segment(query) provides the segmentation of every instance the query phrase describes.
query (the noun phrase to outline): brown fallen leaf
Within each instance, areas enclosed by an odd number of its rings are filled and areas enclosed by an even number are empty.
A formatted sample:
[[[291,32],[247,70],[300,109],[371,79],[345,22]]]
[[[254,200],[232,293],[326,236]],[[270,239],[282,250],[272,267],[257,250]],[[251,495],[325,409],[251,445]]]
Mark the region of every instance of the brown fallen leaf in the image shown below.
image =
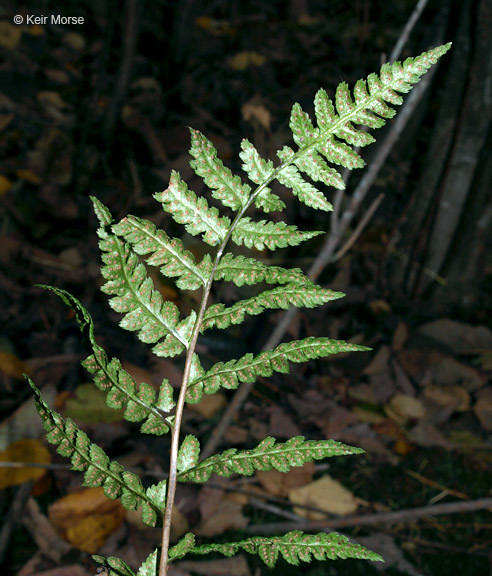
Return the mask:
[[[359,502],[351,492],[336,480],[326,475],[319,479],[314,481],[307,485],[291,490],[289,494],[289,500],[295,504],[315,507],[326,512],[343,516],[354,513],[358,509]],[[320,520],[326,517],[323,513],[308,510],[301,508],[294,507],[294,512],[299,515],[305,517],[315,520]]]
[[[210,516],[203,518],[201,523],[196,527],[194,531],[197,535],[209,537],[219,534],[232,529],[239,530],[246,527],[249,521],[242,513],[243,505],[226,498],[224,498],[218,505]]]
[[[43,464],[47,464],[51,463],[51,454],[46,446],[40,440],[34,439],[24,439],[13,442],[7,449],[0,453],[0,462],[29,462]],[[26,482],[39,480],[47,471],[42,468],[22,467],[18,468],[2,467],[0,470],[0,491],[8,487],[22,484]]]
[[[110,500],[104,496],[104,492],[102,487],[82,489],[67,495],[54,502],[48,509],[49,519],[63,538],[70,542],[76,548],[94,554],[104,543],[109,535],[115,531],[121,524],[125,516],[125,511],[119,500]]]
[[[176,563],[176,565],[179,569],[188,570],[196,574],[200,574],[206,576],[250,576],[250,572],[246,558],[242,553],[231,558],[206,561],[184,561]]]
[[[394,352],[398,352],[402,350],[405,344],[408,339],[409,333],[409,329],[407,324],[403,322],[399,322],[393,334],[391,345],[391,350]]]
[[[278,497],[286,497],[292,489],[308,484],[312,481],[315,469],[315,462],[310,462],[299,468],[294,468],[287,474],[275,470],[267,471],[256,471],[255,475],[258,479],[260,483],[268,493]]]
[[[492,387],[487,387],[477,392],[477,400],[474,407],[474,411],[482,426],[487,430],[492,431]]]
[[[378,350],[375,355],[367,366],[363,369],[363,374],[370,375],[376,374],[382,372],[387,368],[389,360],[391,355],[391,351],[389,347],[383,344]]]
[[[466,353],[474,350],[492,348],[492,331],[484,326],[474,326],[449,319],[440,319],[423,325],[418,328],[418,332],[437,341],[438,342],[445,345],[451,349],[456,353]]]

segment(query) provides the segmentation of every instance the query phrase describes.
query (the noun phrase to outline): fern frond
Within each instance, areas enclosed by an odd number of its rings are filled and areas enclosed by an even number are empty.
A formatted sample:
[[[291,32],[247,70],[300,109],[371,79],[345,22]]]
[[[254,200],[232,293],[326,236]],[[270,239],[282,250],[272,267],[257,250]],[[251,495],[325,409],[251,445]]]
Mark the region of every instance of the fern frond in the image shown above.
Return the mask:
[[[199,197],[189,189],[187,185],[181,178],[178,172],[172,171],[168,189],[154,195],[155,199],[162,203],[164,210],[171,214],[176,222],[184,225],[188,233],[195,236],[201,234],[204,241],[212,246],[220,243],[225,237],[230,227],[230,219],[226,217],[220,217],[218,210],[210,206],[204,197]]]
[[[213,145],[203,134],[196,130],[190,128],[191,138],[191,145],[190,154],[196,159],[190,161],[190,165],[198,176],[202,178],[207,186],[211,189],[212,196],[217,199],[225,206],[237,211],[246,205],[250,195],[251,187],[247,184],[243,184],[239,176],[234,176],[228,168],[224,166],[222,162],[217,156],[217,151]]]
[[[202,398],[203,394],[213,394],[221,387],[228,389],[235,389],[242,383],[254,382],[259,376],[270,377],[274,372],[289,373],[289,362],[299,363],[344,352],[365,351],[370,349],[363,346],[326,338],[309,337],[304,339],[283,343],[271,350],[267,350],[255,357],[250,352],[239,359],[216,363],[209,370],[190,379],[186,399],[188,403],[196,403]]]
[[[212,268],[212,263],[209,255],[206,256],[200,265],[196,264],[193,254],[185,249],[181,240],[174,238],[169,238],[163,230],[157,229],[152,222],[130,215],[111,227],[112,231],[119,237],[132,246],[133,251],[140,256],[147,256],[147,264],[154,266],[163,266],[160,270],[165,277],[177,278],[176,283],[178,288],[186,290],[194,290],[204,286]]]
[[[287,225],[284,221],[276,222],[263,220],[255,221],[248,217],[243,217],[238,222],[232,233],[232,241],[238,245],[244,245],[249,248],[255,248],[261,251],[266,248],[273,250],[290,246],[295,246],[318,235],[323,234],[323,231],[299,231],[297,227],[293,225]]]
[[[223,256],[216,269],[215,280],[221,280],[232,281],[236,286],[240,287],[244,285],[252,285],[262,282],[273,284],[288,284],[292,283],[307,284],[311,281],[299,268],[289,269],[275,266],[271,266],[253,258],[248,258],[241,255],[237,256],[228,253]]]
[[[206,544],[189,548],[186,553],[198,554],[202,555],[217,552],[229,557],[241,550],[258,555],[268,567],[273,567],[280,556],[290,564],[298,566],[300,562],[310,562],[313,558],[317,560],[355,558],[376,561],[384,561],[379,555],[369,551],[361,545],[352,543],[346,536],[336,533],[320,533],[313,535],[306,534],[298,530],[294,530],[280,537],[253,537],[242,541],[219,544]]]
[[[201,331],[214,327],[224,329],[233,324],[239,324],[243,322],[246,315],[258,315],[267,309],[288,309],[293,306],[312,308],[332,300],[342,298],[345,294],[322,288],[314,283],[304,284],[289,284],[273,288],[248,299],[239,301],[228,307],[221,303],[211,305],[204,314]]]
[[[175,355],[181,353],[188,345],[189,340],[183,334],[182,323],[194,321],[194,316],[189,317],[179,325],[179,311],[176,305],[170,302],[164,302],[159,292],[153,289],[153,282],[148,276],[144,265],[140,263],[136,254],[131,251],[126,243],[116,236],[107,231],[109,221],[113,221],[109,212],[96,198],[92,198],[100,223],[98,234],[100,238],[99,244],[104,264],[100,272],[107,281],[100,290],[107,294],[116,294],[109,301],[112,308],[117,312],[124,314],[124,318],[119,323],[120,327],[130,331],[136,331],[140,340],[147,343],[154,343],[165,337],[166,346],[162,343],[158,349],[160,355]]]
[[[300,467],[309,462],[330,457],[365,453],[362,449],[349,446],[333,440],[316,441],[312,440],[305,440],[303,436],[296,436],[279,445],[274,437],[266,437],[255,449],[239,451],[233,447],[220,454],[211,456],[178,476],[178,480],[182,482],[191,482],[202,483],[208,481],[211,475],[215,473],[223,477],[229,477],[233,474],[252,476],[256,470],[267,471],[274,469],[284,473],[288,472],[294,467]]]
[[[119,360],[115,358],[109,360],[105,352],[95,341],[93,319],[77,298],[64,290],[53,287],[40,285],[40,286],[53,292],[75,313],[75,318],[84,337],[85,343],[92,353],[82,364],[93,376],[95,386],[100,390],[106,393],[106,401],[108,406],[115,409],[125,409],[124,418],[129,421],[136,422],[143,422],[140,429],[142,433],[152,434],[160,436],[168,432],[174,417],[167,414],[175,407],[173,399],[173,389],[167,380],[163,380],[157,400],[155,388],[144,382],[137,386],[130,374],[123,369]]]
[[[149,497],[142,485],[140,478],[136,475],[124,469],[122,465],[115,461],[111,461],[104,451],[96,444],[92,443],[85,432],[79,429],[71,419],[64,420],[59,414],[51,410],[44,401],[39,390],[31,379],[25,376],[33,391],[36,408],[43,424],[48,442],[57,446],[56,450],[58,454],[71,459],[72,469],[84,472],[84,486],[91,487],[103,487],[104,493],[109,499],[119,499],[126,510],[135,510],[140,507],[142,514],[142,519],[148,526],[155,526],[158,517],[161,513],[161,508],[157,506],[155,501]]]

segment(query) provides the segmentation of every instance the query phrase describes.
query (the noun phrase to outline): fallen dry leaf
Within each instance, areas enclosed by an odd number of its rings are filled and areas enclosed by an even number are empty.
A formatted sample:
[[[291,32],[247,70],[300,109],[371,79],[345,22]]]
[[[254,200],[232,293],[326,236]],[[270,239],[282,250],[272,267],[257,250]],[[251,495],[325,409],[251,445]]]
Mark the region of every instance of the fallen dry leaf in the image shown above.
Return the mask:
[[[430,385],[425,387],[423,393],[423,397],[432,401],[444,407],[453,409],[453,411],[465,411],[469,409],[470,405],[470,395],[467,390],[459,386],[445,386],[447,387]]]
[[[7,449],[0,453],[0,462],[27,462],[45,464],[51,463],[51,455],[48,449],[40,440],[34,439],[24,439],[13,442]],[[29,481],[35,481],[41,478],[47,471],[41,467],[31,468],[27,467],[15,468],[2,467],[0,470],[0,490],[13,486],[19,485]]]
[[[343,516],[353,513],[357,510],[359,502],[349,490],[340,483],[329,476],[325,476],[307,485],[291,490],[289,494],[289,499],[295,504],[300,504],[315,507],[326,512]],[[317,512],[295,507],[294,512],[301,516],[316,520],[320,520],[326,517],[323,513]]]
[[[481,390],[477,393],[477,400],[474,409],[475,414],[479,420],[482,426],[487,430],[492,431],[492,387],[488,387]]]
[[[385,411],[391,419],[400,424],[404,424],[412,420],[418,420],[425,417],[425,408],[421,400],[404,394],[396,394],[385,407]]]
[[[242,553],[231,558],[205,561],[184,561],[176,563],[177,567],[184,570],[188,570],[196,574],[200,574],[206,576],[250,576],[250,572],[246,558]]]
[[[243,505],[228,499],[223,498],[210,516],[203,518],[199,526],[195,528],[194,532],[199,535],[209,537],[223,533],[224,531],[233,529],[238,530],[246,527],[249,521],[242,513]]]
[[[269,409],[270,416],[269,427],[269,434],[277,438],[290,438],[298,435],[302,432],[290,416],[288,416],[282,408],[278,406],[274,406]]]
[[[405,344],[408,339],[409,333],[409,329],[407,324],[400,321],[397,326],[393,334],[391,346],[391,350],[394,352],[398,352],[402,350]]]
[[[437,341],[438,342],[447,346],[456,353],[464,353],[476,350],[492,348],[492,331],[484,326],[474,326],[449,319],[440,319],[423,325],[418,328],[418,332]]]
[[[294,468],[287,474],[275,470],[267,471],[256,471],[255,475],[268,493],[278,497],[286,497],[292,489],[305,485],[311,482],[314,474],[315,468],[314,462],[310,462],[299,468]]]
[[[229,59],[229,66],[233,69],[239,71],[243,71],[250,67],[260,67],[264,65],[266,61],[266,57],[258,52],[252,51],[244,51],[236,54]]]
[[[243,105],[241,109],[242,115],[245,121],[255,121],[266,130],[270,129],[271,120],[271,116],[270,112],[263,104],[252,101],[248,101]]]
[[[94,554],[104,543],[109,535],[115,531],[121,524],[125,516],[125,511],[119,500],[110,500],[104,496],[104,492],[102,487],[82,489],[67,495],[54,502],[48,509],[48,515],[50,520],[62,537],[71,543],[76,548]]]
[[[389,347],[383,344],[378,350],[373,358],[368,365],[364,369],[362,373],[368,375],[372,375],[383,372],[387,368],[389,360],[391,355],[391,351]]]
[[[205,393],[199,403],[189,405],[189,409],[191,412],[195,412],[199,414],[208,420],[216,414],[226,403],[226,399],[224,393],[218,393],[211,395],[205,395]]]

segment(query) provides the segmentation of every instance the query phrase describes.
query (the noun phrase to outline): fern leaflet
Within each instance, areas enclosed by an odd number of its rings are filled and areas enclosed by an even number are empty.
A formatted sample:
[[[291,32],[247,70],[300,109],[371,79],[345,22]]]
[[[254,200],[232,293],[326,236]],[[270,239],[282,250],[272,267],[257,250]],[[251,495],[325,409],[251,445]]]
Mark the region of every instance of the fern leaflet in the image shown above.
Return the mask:
[[[309,337],[302,340],[298,340],[281,344],[272,350],[265,351],[255,357],[250,352],[237,360],[217,363],[206,372],[197,372],[196,376],[191,378],[187,390],[186,399],[188,403],[196,403],[202,398],[203,394],[212,394],[222,387],[228,389],[236,389],[240,383],[254,382],[258,376],[269,377],[275,372],[284,373],[289,373],[289,362],[298,363],[343,352],[361,351],[368,350],[368,348],[338,340],[333,340],[326,338]]]
[[[48,442],[57,446],[56,450],[58,454],[71,459],[72,469],[84,472],[84,486],[91,487],[103,487],[105,495],[111,499],[119,498],[125,509],[134,510],[141,508],[143,523],[154,527],[161,512],[160,508],[144,489],[139,477],[132,473],[125,470],[122,465],[115,461],[110,461],[107,455],[98,445],[91,443],[86,433],[79,429],[71,419],[64,420],[60,415],[52,411],[44,401],[39,391],[30,378],[26,377],[34,393],[36,407],[43,424]]]
[[[284,473],[288,472],[293,467],[300,467],[306,463],[329,457],[363,453],[363,449],[348,446],[334,440],[318,441],[310,440],[306,441],[303,436],[296,436],[281,444],[277,444],[274,437],[266,437],[255,449],[240,451],[234,448],[227,450],[221,454],[211,456],[178,476],[179,481],[202,483],[208,481],[211,475],[215,473],[223,477],[228,477],[234,474],[250,476],[254,474],[255,470],[268,471],[274,469]]]
[[[186,554],[191,553],[200,555],[218,552],[228,557],[232,556],[241,550],[258,555],[268,567],[273,567],[280,556],[290,564],[298,566],[300,562],[311,562],[312,558],[318,560],[355,558],[376,561],[384,561],[379,555],[369,551],[362,546],[351,542],[347,537],[337,533],[320,533],[312,535],[306,534],[299,530],[294,530],[280,537],[253,537],[242,541],[219,544],[208,544],[190,547],[188,538],[187,543]]]

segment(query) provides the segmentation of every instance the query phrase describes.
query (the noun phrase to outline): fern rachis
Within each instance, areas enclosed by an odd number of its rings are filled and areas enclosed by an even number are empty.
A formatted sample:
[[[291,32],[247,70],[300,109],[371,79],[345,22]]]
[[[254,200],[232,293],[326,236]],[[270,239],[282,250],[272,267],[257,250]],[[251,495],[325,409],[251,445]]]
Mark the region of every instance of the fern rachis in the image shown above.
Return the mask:
[[[190,190],[179,174],[173,171],[168,188],[154,196],[166,211],[193,236],[199,235],[213,249],[198,262],[178,238],[172,238],[149,221],[129,215],[115,224],[109,210],[96,199],[92,198],[99,225],[98,234],[103,263],[102,274],[106,281],[102,289],[109,297],[112,308],[123,316],[119,326],[135,333],[158,356],[186,355],[178,399],[166,379],[158,392],[144,382],[138,386],[116,358],[110,359],[96,342],[92,319],[80,302],[62,289],[49,288],[73,309],[90,353],[83,366],[94,376],[95,385],[106,393],[108,406],[123,409],[126,420],[141,423],[141,433],[160,435],[171,433],[169,479],[144,489],[139,478],[111,460],[72,420],[65,420],[47,406],[33,382],[29,380],[49,441],[57,446],[57,452],[71,459],[73,469],[83,471],[85,486],[102,486],[107,497],[120,499],[125,509],[141,509],[143,522],[151,526],[163,521],[162,548],[153,552],[138,570],[138,576],[166,576],[168,563],[190,554],[217,552],[229,556],[241,550],[257,555],[270,567],[281,557],[295,566],[302,560],[354,557],[381,560],[379,556],[337,534],[308,535],[296,530],[273,538],[255,537],[225,544],[196,545],[193,534],[186,534],[174,547],[168,548],[173,505],[177,482],[206,482],[213,473],[226,477],[234,474],[251,475],[257,470],[275,469],[284,472],[308,462],[332,456],[356,454],[362,450],[328,440],[318,441],[295,437],[282,444],[268,437],[254,449],[239,451],[235,447],[200,461],[200,444],[192,434],[179,440],[185,404],[198,402],[204,394],[213,394],[222,387],[231,389],[262,376],[289,372],[289,365],[348,351],[365,350],[360,346],[316,336],[281,344],[256,356],[250,353],[229,362],[219,362],[205,371],[195,350],[199,334],[212,327],[225,329],[267,309],[284,309],[294,306],[316,307],[344,295],[314,285],[300,270],[268,265],[257,259],[225,252],[230,242],[259,250],[296,246],[321,232],[298,230],[296,226],[246,214],[253,206],[266,213],[286,207],[268,186],[275,180],[291,190],[302,204],[327,212],[333,207],[313,183],[317,182],[343,190],[345,184],[334,165],[352,169],[364,165],[354,146],[368,146],[374,139],[370,133],[355,128],[355,124],[377,129],[396,113],[389,105],[403,102],[397,92],[406,93],[451,45],[445,45],[402,63],[384,64],[379,75],[371,74],[366,81],[356,82],[353,99],[345,82],[337,87],[334,104],[323,89],[315,97],[316,126],[298,104],[293,105],[290,124],[297,150],[286,146],[277,152],[280,164],[262,158],[249,140],[242,142],[240,156],[251,186],[224,166],[211,142],[198,131],[191,129],[191,167],[209,188],[212,196],[229,211],[226,215]],[[200,305],[183,319],[177,305],[164,301],[149,277],[142,259],[149,265],[156,266],[182,290],[202,290]],[[233,282],[238,287],[264,282],[275,286],[229,306],[208,303],[215,281]],[[93,556],[97,562],[105,563],[111,574],[134,576],[134,572],[123,560]]]

